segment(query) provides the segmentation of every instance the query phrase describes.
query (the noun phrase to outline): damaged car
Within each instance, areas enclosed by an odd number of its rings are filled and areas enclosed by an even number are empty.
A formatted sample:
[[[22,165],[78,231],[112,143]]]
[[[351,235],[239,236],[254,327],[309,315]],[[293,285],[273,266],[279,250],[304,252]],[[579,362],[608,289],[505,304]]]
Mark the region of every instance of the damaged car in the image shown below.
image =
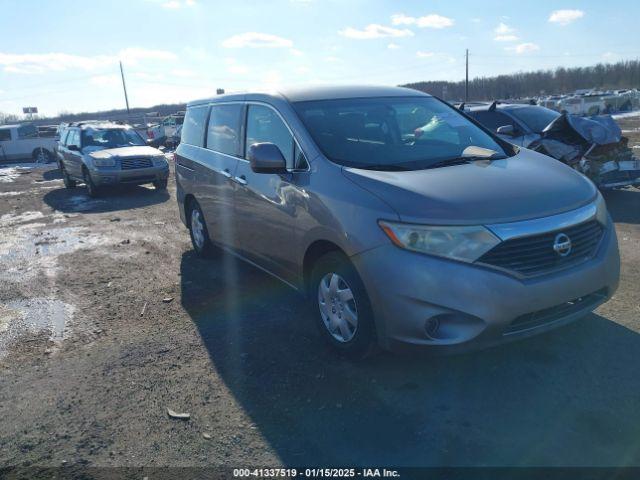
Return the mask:
[[[634,157],[633,153],[615,120],[610,115],[603,115],[586,118],[558,112],[536,105],[504,104],[493,102],[491,105],[467,108],[466,113],[490,130],[509,142],[550,156],[563,162],[587,176],[601,189],[621,188],[631,186],[640,187],[640,160]]]
[[[106,122],[97,123],[78,122],[69,125],[61,135],[57,149],[58,163],[66,188],[74,188],[78,182],[84,183],[90,196],[97,196],[102,187],[120,184],[131,184],[136,185],[152,183],[156,189],[166,190],[169,173],[168,163],[162,151],[152,147],[130,126]]]

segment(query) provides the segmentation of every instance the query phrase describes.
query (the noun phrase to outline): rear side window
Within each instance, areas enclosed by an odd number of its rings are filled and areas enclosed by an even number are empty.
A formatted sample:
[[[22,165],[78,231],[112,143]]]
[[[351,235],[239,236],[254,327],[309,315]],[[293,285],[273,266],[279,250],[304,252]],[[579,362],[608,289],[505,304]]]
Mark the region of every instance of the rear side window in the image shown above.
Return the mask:
[[[80,147],[80,138],[79,131],[77,130],[71,130],[67,138],[66,142],[66,146],[73,145]]]
[[[494,111],[479,111],[477,112],[471,112],[471,116],[474,118],[486,128],[495,132],[499,127],[503,126],[512,125],[516,127],[512,118],[502,113]]]
[[[18,139],[37,138],[38,136],[38,131],[36,126],[31,124],[29,125],[25,125],[18,127],[17,131],[18,133]]]
[[[201,147],[203,146],[204,130],[209,106],[190,107],[187,111],[181,135],[181,142],[192,145]]]
[[[240,123],[242,111],[242,104],[225,104],[221,105],[212,105],[208,126],[207,139],[207,148],[222,153],[229,155],[236,156],[240,155]],[[185,118],[185,124],[184,129],[187,121]]]
[[[11,136],[10,129],[0,129],[0,141],[7,141],[11,140]]]
[[[284,123],[273,109],[260,105],[249,105],[247,117],[247,142],[246,140],[247,152],[251,145],[258,143],[269,142],[278,146],[286,161],[286,165],[291,169],[293,165],[294,145],[293,137]]]
[[[69,133],[69,130],[65,129],[60,133],[59,143],[62,145],[66,145],[67,138]]]

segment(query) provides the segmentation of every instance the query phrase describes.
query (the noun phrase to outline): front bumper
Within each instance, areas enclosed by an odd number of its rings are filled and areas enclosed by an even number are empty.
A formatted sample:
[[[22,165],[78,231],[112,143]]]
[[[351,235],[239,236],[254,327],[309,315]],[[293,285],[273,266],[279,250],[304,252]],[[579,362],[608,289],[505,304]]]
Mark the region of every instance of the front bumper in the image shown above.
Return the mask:
[[[169,175],[169,166],[164,166],[125,170],[118,169],[96,168],[89,170],[91,178],[95,185],[100,186],[123,184],[131,184],[136,185],[166,180]]]
[[[391,244],[373,249],[354,256],[352,260],[366,287],[374,312],[379,343],[384,348],[397,351],[429,346],[433,352],[452,353],[483,348],[544,332],[582,317],[610,298],[618,287],[620,263],[615,231],[610,219],[597,253],[591,260],[559,272],[530,279],[521,279],[492,269],[409,252]],[[568,304],[573,308],[560,310],[558,315],[547,316],[550,320],[539,324],[528,322],[526,328],[513,327],[534,312],[555,312],[554,308]],[[437,334],[428,335],[427,331],[436,319],[439,324]]]

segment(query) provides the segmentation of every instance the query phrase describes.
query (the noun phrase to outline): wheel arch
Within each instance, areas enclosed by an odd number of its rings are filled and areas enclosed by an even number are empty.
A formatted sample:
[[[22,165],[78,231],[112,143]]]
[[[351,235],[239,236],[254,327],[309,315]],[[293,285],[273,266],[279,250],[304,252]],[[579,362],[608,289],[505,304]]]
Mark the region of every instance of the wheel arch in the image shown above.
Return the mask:
[[[303,276],[303,293],[308,295],[313,267],[319,258],[328,253],[333,252],[338,252],[348,259],[348,256],[344,250],[337,244],[329,240],[323,239],[319,239],[310,244],[307,248],[304,255],[302,272]]]

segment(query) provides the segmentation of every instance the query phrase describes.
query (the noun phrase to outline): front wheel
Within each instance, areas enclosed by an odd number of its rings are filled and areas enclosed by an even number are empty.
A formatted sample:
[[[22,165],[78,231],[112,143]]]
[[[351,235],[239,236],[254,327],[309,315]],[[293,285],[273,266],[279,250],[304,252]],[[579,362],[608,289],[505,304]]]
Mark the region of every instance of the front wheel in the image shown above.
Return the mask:
[[[62,175],[63,181],[64,184],[67,189],[71,189],[76,187],[76,181],[71,178],[64,167],[62,163],[60,163],[59,166]]]
[[[87,169],[85,167],[83,170],[83,177],[85,185],[86,186],[88,195],[93,198],[98,196],[99,192],[98,188],[94,183]]]
[[[363,358],[374,351],[376,340],[376,336],[372,309],[364,286],[356,270],[345,255],[337,252],[330,252],[319,259],[313,269],[310,286],[309,297],[313,308],[316,312],[316,322],[322,336],[333,349],[342,354],[355,359]]]
[[[158,180],[153,182],[155,189],[160,190],[166,190],[168,185],[168,180],[166,179],[162,180]]]
[[[33,151],[32,156],[33,160],[37,163],[44,164],[48,163],[52,160],[52,156],[50,152],[47,150],[43,148],[37,148],[37,149]]]

